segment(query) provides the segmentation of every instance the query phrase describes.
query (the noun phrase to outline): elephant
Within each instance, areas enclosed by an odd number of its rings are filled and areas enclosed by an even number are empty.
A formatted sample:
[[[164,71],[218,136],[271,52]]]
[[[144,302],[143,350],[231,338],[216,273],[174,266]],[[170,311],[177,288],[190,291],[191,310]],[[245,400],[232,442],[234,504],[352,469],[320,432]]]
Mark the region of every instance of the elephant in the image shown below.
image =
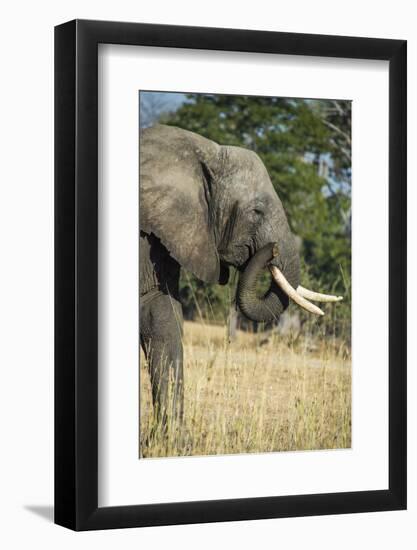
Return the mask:
[[[179,292],[180,268],[184,268],[205,283],[227,284],[229,274],[229,266],[233,266],[239,273],[236,301],[240,310],[248,319],[256,321],[270,321],[278,318],[288,306],[290,298],[311,312],[320,315],[324,313],[308,300],[336,301],[342,298],[312,292],[300,286],[300,261],[297,244],[289,226],[283,206],[272,184],[266,168],[256,153],[241,147],[220,145],[198,134],[174,126],[157,125],[140,131],[140,226],[139,255],[140,297],[140,341],[147,360],[150,375],[153,405],[157,418],[165,424],[169,418],[182,421],[184,410],[184,386],[182,332],[183,318]],[[258,296],[256,282],[265,268],[271,271],[271,286],[264,296]]]

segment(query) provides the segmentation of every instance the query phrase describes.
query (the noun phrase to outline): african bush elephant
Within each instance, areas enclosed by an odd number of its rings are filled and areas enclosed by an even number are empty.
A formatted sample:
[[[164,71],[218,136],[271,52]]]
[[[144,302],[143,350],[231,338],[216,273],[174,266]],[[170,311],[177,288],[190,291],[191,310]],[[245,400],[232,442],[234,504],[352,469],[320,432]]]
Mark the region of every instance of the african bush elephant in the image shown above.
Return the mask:
[[[291,298],[310,311],[321,314],[320,310],[305,298],[326,300],[326,295],[318,295],[300,287],[300,263],[295,240],[290,230],[282,204],[272,185],[265,166],[254,152],[239,147],[223,146],[194,133],[175,127],[159,125],[141,131],[140,140],[140,329],[141,345],[147,357],[151,381],[153,402],[158,418],[181,418],[183,414],[183,378],[182,311],[179,296],[179,279],[181,266],[191,272],[200,280],[209,283],[226,284],[231,265],[241,273],[236,296],[238,305],[244,315],[254,321],[269,321],[278,318],[287,307]],[[266,267],[270,267],[273,277],[270,288],[264,297],[258,297],[255,282]],[[327,297],[327,301],[336,300],[336,297]]]

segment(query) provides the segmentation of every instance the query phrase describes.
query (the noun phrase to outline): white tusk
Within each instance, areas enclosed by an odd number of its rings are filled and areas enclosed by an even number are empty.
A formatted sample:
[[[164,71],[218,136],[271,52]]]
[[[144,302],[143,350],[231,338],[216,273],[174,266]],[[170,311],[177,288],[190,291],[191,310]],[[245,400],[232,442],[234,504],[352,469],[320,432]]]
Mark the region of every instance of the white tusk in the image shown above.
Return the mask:
[[[308,300],[316,301],[321,302],[337,302],[343,300],[343,296],[337,296],[318,293],[310,290],[299,285],[296,290],[299,295]]]
[[[279,269],[276,266],[270,265],[269,268],[273,277],[276,282],[287,295],[296,303],[301,307],[310,312],[317,315],[324,315],[324,312],[319,308],[301,296],[290,284]]]

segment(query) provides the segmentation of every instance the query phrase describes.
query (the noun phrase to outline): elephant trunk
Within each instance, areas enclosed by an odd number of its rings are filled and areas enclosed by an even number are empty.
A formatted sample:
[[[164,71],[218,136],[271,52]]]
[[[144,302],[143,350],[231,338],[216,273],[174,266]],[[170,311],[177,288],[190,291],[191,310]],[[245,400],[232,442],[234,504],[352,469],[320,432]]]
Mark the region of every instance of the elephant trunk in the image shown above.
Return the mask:
[[[256,289],[257,283],[264,270],[274,263],[274,259],[278,256],[279,251],[276,243],[269,243],[261,249],[253,256],[240,276],[237,292],[237,302],[240,309],[245,316],[254,321],[263,322],[269,322],[274,320],[278,320],[280,316],[289,304],[289,298],[286,292],[272,280],[269,288],[265,295],[260,297]],[[295,253],[293,258],[287,264],[285,271],[286,276],[293,285],[298,286],[299,280],[299,260]]]
[[[314,292],[299,285],[299,259],[295,254],[279,257],[279,248],[277,243],[269,243],[261,249],[253,256],[240,276],[237,293],[237,302],[240,309],[245,316],[254,321],[263,322],[269,322],[278,319],[281,313],[289,306],[289,297],[298,305],[311,313],[318,315],[325,315],[322,310],[308,300],[323,302],[337,302],[343,299],[342,296],[336,296]],[[256,288],[257,283],[264,269],[269,269],[272,276],[270,287],[263,297],[258,296]],[[283,271],[278,267],[281,263],[286,267]]]

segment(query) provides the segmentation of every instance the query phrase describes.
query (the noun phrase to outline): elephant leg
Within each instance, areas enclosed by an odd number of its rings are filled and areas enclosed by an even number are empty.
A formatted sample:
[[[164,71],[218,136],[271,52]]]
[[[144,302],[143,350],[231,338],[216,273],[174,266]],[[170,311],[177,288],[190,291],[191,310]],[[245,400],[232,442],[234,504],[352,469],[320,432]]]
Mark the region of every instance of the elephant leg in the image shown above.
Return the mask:
[[[156,417],[162,424],[166,425],[168,421],[174,421],[181,420],[183,416],[184,399],[183,378],[183,358],[182,335],[183,318],[181,303],[170,295],[161,293],[149,303],[141,307],[140,329],[141,333],[141,343],[147,359],[151,381],[153,405]]]

